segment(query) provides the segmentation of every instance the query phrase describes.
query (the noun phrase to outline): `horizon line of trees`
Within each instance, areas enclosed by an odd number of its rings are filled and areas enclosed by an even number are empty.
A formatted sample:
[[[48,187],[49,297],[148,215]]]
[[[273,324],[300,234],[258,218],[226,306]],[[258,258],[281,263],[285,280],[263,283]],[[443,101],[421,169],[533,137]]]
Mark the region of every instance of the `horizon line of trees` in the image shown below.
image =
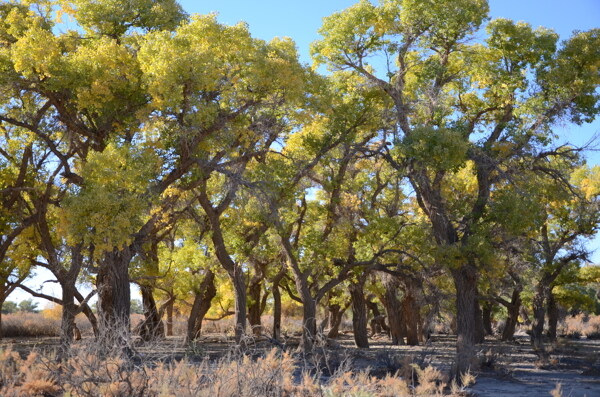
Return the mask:
[[[128,346],[130,338],[130,281],[140,286],[145,320],[137,329],[146,341],[167,334],[161,318],[172,316],[175,301],[190,303],[187,339],[196,339],[211,305],[232,300],[236,342],[242,344],[249,325],[257,331],[268,302],[273,307],[273,339],[280,338],[282,299],[300,303],[303,320],[302,348],[308,353],[325,328],[333,338],[345,310],[351,309],[356,346],[368,348],[368,312],[388,329],[393,343],[419,344],[440,313],[453,313],[457,336],[457,374],[466,372],[500,305],[508,315],[502,338],[511,339],[524,302],[531,304],[532,342],[543,357],[546,353],[542,335],[546,316],[555,339],[559,306],[589,308],[597,303],[598,267],[585,265],[589,254],[584,243],[599,230],[600,167],[586,166],[583,148],[558,143],[555,125],[593,122],[599,111],[600,28],[577,33],[561,43],[554,31],[504,19],[489,20],[486,0],[383,0],[378,4],[362,1],[323,20],[320,39],[311,46],[315,68],[300,63],[291,39],[260,40],[252,37],[246,25],[223,26],[214,15],[187,15],[174,0],[135,0],[127,2],[33,0],[0,2],[0,304],[18,287],[63,306],[61,342],[66,352],[72,341],[75,315],[85,313],[101,343]],[[22,284],[36,266],[50,270],[61,287],[62,297],[48,297]],[[56,17],[71,17],[78,30],[58,31]],[[78,280],[92,281],[96,288],[85,297],[77,288]],[[95,294],[99,297],[97,317],[88,303]],[[326,321],[318,322],[319,308],[327,311]],[[320,64],[329,68],[325,76],[316,71]]]

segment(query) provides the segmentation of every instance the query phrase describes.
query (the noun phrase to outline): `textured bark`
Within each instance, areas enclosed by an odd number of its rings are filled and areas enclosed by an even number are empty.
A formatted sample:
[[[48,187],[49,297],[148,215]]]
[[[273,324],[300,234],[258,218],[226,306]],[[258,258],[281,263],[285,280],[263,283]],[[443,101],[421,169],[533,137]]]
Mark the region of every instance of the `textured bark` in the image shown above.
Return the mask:
[[[241,343],[246,331],[247,310],[246,287],[243,271],[241,267],[236,265],[234,270],[230,275],[233,283],[235,296],[235,339],[237,343]]]
[[[338,304],[330,304],[328,307],[328,316],[329,328],[327,336],[329,338],[337,338],[339,335],[339,329],[342,322],[344,311],[345,313],[345,308],[343,308]]]
[[[160,317],[156,303],[153,294],[153,288],[148,285],[140,285],[140,291],[142,296],[142,300],[144,313],[144,318],[141,324],[137,327],[141,339],[145,341],[158,340],[165,337],[165,327]]]
[[[75,324],[75,319],[78,307],[73,300],[75,299],[73,289],[63,285],[62,290],[62,305],[61,328],[60,340],[62,353],[66,352],[73,341]]]
[[[101,341],[106,347],[123,346],[128,346],[130,339],[130,289],[128,269],[131,258],[131,252],[127,248],[123,250],[114,249],[112,252],[105,253],[97,275],[96,281],[98,293],[99,327]]]
[[[273,324],[272,335],[273,339],[277,340],[281,340],[281,323],[282,311],[281,294],[279,289],[279,285],[274,285],[272,290],[273,296]]]
[[[204,278],[197,291],[195,291],[195,296],[190,315],[188,319],[186,341],[188,343],[198,338],[201,332],[202,322],[211,305],[212,299],[216,296],[217,292],[214,282],[215,276],[212,271],[208,270]]]
[[[399,288],[399,284],[396,278],[387,274],[382,274],[381,278],[385,289],[384,293],[380,298],[385,308],[389,323],[390,336],[393,345],[405,345],[404,338],[407,332],[405,323],[402,314],[401,304],[397,296],[397,291]]]
[[[508,313],[505,326],[503,330],[501,340],[504,341],[509,341],[514,339],[514,335],[518,319],[520,308],[521,302],[520,295],[514,300],[514,291],[513,293],[513,299],[511,305],[507,306]]]
[[[166,312],[167,316],[166,321],[166,335],[169,336],[173,336],[173,323],[174,299],[170,299],[168,303],[167,301]]]
[[[273,295],[273,324],[272,337],[276,340],[280,340],[281,336],[281,323],[282,311],[281,294],[279,284],[283,277],[285,273],[282,271],[276,275],[273,281],[272,293]]]
[[[352,303],[352,319],[354,339],[356,347],[361,348],[369,348],[366,307],[364,293],[364,285],[366,278],[361,277],[358,282],[350,283],[349,290]]]
[[[262,334],[262,328],[261,319],[262,309],[261,311],[262,303],[261,295],[262,291],[262,279],[258,279],[255,275],[251,281],[248,290],[248,296],[249,300],[248,309],[248,321],[255,336],[258,336]]]
[[[533,302],[533,313],[531,342],[534,348],[542,357],[545,356],[545,347],[543,341],[543,333],[545,318],[545,298],[547,294],[546,287],[541,280],[536,287]]]
[[[419,344],[419,308],[414,294],[414,290],[412,286],[409,286],[406,290],[401,306],[402,308],[402,316],[406,325],[406,341],[407,345],[415,346]]]
[[[472,265],[464,265],[458,269],[453,269],[452,274],[456,290],[457,328],[457,357],[456,361],[457,365],[457,375],[463,374],[472,369],[473,365],[472,361],[475,356],[475,311],[476,289],[476,271]]]
[[[475,343],[483,343],[485,339],[485,330],[483,322],[483,315],[480,304],[478,299],[474,299],[474,313],[475,335]],[[478,291],[476,289],[476,296],[478,295]]]
[[[558,317],[559,315],[558,310],[558,306],[551,288],[548,290],[547,303],[548,327],[548,334],[550,341],[554,342],[557,338],[557,333]]]
[[[372,317],[370,324],[371,326],[371,331],[373,335],[381,332],[385,332],[389,334],[389,328],[385,321],[385,317],[380,311],[377,303],[372,300],[373,295],[366,297],[365,303],[369,311],[371,311]]]
[[[310,295],[302,294],[303,302],[303,330],[300,348],[306,353],[311,352],[317,333],[316,310],[316,302]]]
[[[483,326],[485,334],[486,335],[491,335],[493,334],[492,323],[492,312],[493,306],[491,303],[487,302],[483,305],[482,312]]]

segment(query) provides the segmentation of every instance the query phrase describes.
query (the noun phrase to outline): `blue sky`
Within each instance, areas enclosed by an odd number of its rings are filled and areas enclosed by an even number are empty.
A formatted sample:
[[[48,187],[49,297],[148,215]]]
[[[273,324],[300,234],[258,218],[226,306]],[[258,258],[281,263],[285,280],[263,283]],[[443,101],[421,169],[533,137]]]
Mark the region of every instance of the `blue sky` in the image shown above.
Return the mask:
[[[296,42],[302,61],[310,63],[309,49],[310,43],[319,38],[318,30],[322,22],[322,18],[355,4],[358,0],[315,0],[293,1],[259,0],[238,0],[200,1],[187,0],[179,2],[189,14],[198,13],[203,14],[217,12],[222,23],[233,24],[243,21],[248,23],[251,33],[256,37],[267,40],[277,37],[290,36]],[[600,26],[600,0],[490,0],[490,17],[495,18],[501,17],[530,23],[534,27],[543,26],[555,30],[563,40],[568,38],[574,30],[586,30]],[[600,120],[590,125],[582,126],[564,126],[557,129],[565,141],[580,145],[585,144],[594,133],[600,132]],[[590,164],[600,165],[600,152],[588,154]]]
[[[241,0],[197,1],[187,0],[179,2],[189,14],[197,13],[204,14],[217,11],[221,23],[232,24],[243,21],[248,23],[253,36],[267,40],[277,37],[289,36],[296,42],[302,61],[310,64],[309,49],[310,42],[319,39],[318,30],[321,26],[322,18],[357,3],[353,0],[305,0],[301,1],[261,0]],[[534,27],[543,26],[554,29],[562,39],[568,38],[574,30],[586,30],[600,26],[600,0],[490,0],[491,18],[502,17],[530,23]],[[591,124],[583,126],[564,126],[557,128],[563,140],[577,144],[584,144],[596,133],[600,133],[600,119]],[[41,272],[26,284],[36,288],[44,281],[52,277],[48,272]],[[596,251],[592,258],[593,262],[600,263],[600,236],[588,245]],[[588,155],[588,163],[600,166],[600,151]],[[60,289],[54,284],[48,283],[43,291],[56,295],[60,295]],[[17,301],[28,298],[28,294],[19,292],[8,299]]]

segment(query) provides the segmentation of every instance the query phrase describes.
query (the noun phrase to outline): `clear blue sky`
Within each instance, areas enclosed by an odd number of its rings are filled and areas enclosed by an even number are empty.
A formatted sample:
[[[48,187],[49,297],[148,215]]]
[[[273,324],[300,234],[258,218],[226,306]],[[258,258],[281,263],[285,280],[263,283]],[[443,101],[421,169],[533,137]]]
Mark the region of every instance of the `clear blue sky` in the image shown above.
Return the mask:
[[[187,12],[204,14],[217,11],[221,23],[232,24],[243,21],[248,23],[253,36],[267,40],[277,37],[289,36],[296,42],[301,57],[304,62],[310,63],[309,50],[310,43],[319,38],[318,31],[321,25],[322,18],[356,3],[354,0],[293,0],[289,1],[273,0],[199,0],[179,1]],[[530,23],[533,27],[542,26],[554,29],[562,39],[568,38],[574,30],[584,30],[600,27],[600,0],[490,0],[491,18],[502,17]],[[563,140],[582,145],[596,133],[600,133],[600,119],[589,125],[560,127],[560,133]],[[37,289],[42,281],[52,278],[48,272],[40,271],[39,275],[30,280],[27,284]],[[592,259],[596,263],[600,263],[600,236],[588,246],[596,251]],[[587,155],[589,164],[600,165],[600,151]],[[45,291],[56,295],[60,295],[60,288],[54,284],[46,284]],[[29,297],[24,293],[13,294],[9,299],[19,301]]]

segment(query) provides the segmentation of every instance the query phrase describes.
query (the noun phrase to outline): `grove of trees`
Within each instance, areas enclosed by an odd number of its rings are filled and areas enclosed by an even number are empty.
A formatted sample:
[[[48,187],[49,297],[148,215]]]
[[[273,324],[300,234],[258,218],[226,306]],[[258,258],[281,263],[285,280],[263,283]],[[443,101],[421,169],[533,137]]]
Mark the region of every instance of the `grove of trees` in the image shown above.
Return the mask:
[[[101,343],[128,347],[133,331],[130,322],[130,282],[140,286],[145,321],[135,329],[145,341],[171,334],[174,306],[185,301],[189,315],[187,341],[199,337],[203,319],[218,300],[221,315],[235,317],[235,342],[243,344],[248,333],[266,333],[276,340],[281,335],[282,304],[292,301],[301,306],[303,330],[301,346],[307,352],[324,337],[336,337],[342,314],[350,309],[356,345],[367,349],[369,322],[389,331],[393,344],[421,344],[442,314],[451,315],[457,337],[457,374],[470,369],[476,346],[491,329],[492,316],[507,316],[501,339],[511,340],[522,308],[531,313],[533,346],[544,356],[543,330],[547,316],[551,339],[555,338],[558,308],[595,311],[600,269],[589,264],[585,240],[595,235],[600,224],[600,167],[585,164],[585,148],[559,143],[556,125],[591,123],[599,113],[600,29],[578,32],[563,41],[551,30],[505,19],[489,20],[486,0],[382,0],[377,4],[364,0],[324,19],[319,38],[311,47],[314,66],[302,64],[291,39],[260,40],[252,37],[246,24],[224,25],[213,15],[187,15],[175,0],[94,1],[8,0],[0,5],[0,305],[19,286],[63,306],[61,341],[66,350],[72,341],[75,315],[85,313]],[[61,298],[48,297],[21,284],[39,267],[50,270],[62,288]],[[77,282],[92,281],[95,291],[84,296]],[[273,314],[273,329],[261,323],[261,314]],[[88,304],[95,293],[98,297],[97,314]],[[66,30],[60,19],[70,18],[73,29]]]

